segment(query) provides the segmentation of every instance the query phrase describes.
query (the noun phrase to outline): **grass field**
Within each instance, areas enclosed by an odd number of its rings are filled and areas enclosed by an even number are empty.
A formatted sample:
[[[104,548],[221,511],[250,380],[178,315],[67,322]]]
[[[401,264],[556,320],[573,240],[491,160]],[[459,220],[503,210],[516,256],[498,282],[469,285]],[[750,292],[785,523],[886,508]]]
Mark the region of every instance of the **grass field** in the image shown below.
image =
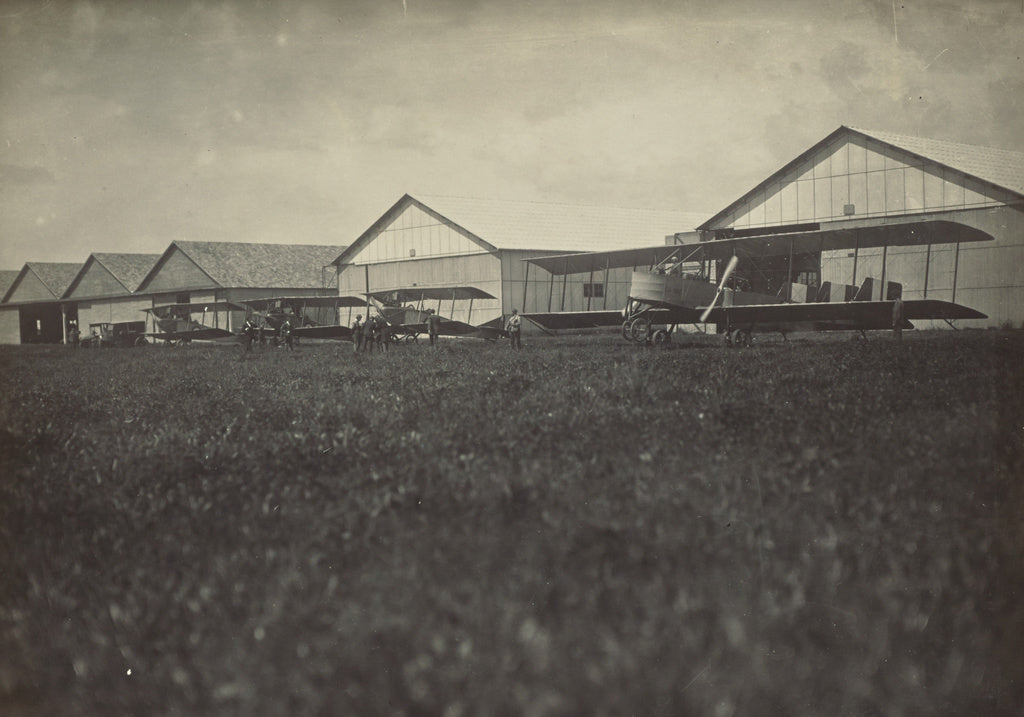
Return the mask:
[[[910,334],[901,346],[881,334],[862,341],[835,335],[732,351],[704,341],[668,350],[644,350],[607,336],[533,339],[523,352],[471,340],[399,346],[386,356],[353,356],[349,343],[257,352],[208,347],[77,351],[56,347],[0,348],[0,712],[9,715],[626,715],[1020,715],[1024,702],[1024,332],[969,331]]]

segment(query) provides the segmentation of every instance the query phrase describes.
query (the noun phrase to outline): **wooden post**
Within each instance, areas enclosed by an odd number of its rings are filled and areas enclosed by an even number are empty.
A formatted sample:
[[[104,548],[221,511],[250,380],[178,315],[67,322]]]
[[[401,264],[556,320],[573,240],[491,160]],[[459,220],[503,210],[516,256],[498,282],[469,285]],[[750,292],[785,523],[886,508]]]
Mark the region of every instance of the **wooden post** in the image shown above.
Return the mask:
[[[606,264],[604,270],[603,295],[603,309],[607,310],[608,284],[608,280],[610,264],[610,259],[606,256]]]
[[[593,274],[594,272],[592,267],[589,274],[589,292],[587,298],[587,311],[590,311],[593,294]]]
[[[364,273],[366,296],[366,304],[367,318],[369,318],[370,304],[370,292],[369,269],[368,264],[364,266]]]
[[[883,301],[887,300],[886,279],[887,248],[887,244],[883,244],[883,250],[881,279],[880,300]]]
[[[563,279],[563,285],[561,301],[561,306],[560,311],[565,311],[564,303],[566,291],[568,273],[567,272],[568,259],[565,259]]]
[[[523,312],[526,312],[527,293],[528,281],[530,262],[527,260],[526,265],[524,272],[524,284],[522,305],[521,308]]]

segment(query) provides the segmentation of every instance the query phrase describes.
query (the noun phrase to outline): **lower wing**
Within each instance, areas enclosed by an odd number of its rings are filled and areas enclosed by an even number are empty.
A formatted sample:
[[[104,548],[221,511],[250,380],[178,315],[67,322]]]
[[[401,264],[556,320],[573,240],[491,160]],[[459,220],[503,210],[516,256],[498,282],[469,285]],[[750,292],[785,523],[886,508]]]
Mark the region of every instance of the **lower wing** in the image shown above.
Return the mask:
[[[708,318],[709,323],[727,323],[737,327],[746,324],[764,327],[765,324],[807,324],[819,329],[891,329],[895,301],[853,301],[830,303],[796,303],[719,307],[712,309]],[[986,315],[968,307],[949,302],[936,300],[905,300],[903,304],[904,328],[910,328],[909,320],[939,319],[944,320],[967,319],[985,319]]]
[[[201,329],[158,333],[146,333],[145,336],[160,340],[168,340],[168,341],[185,339],[194,340],[212,340],[233,337],[233,333],[225,329],[215,328],[199,328]]]
[[[304,338],[335,339],[341,340],[350,339],[352,332],[350,328],[343,326],[306,326],[292,329],[292,334],[297,337]]]

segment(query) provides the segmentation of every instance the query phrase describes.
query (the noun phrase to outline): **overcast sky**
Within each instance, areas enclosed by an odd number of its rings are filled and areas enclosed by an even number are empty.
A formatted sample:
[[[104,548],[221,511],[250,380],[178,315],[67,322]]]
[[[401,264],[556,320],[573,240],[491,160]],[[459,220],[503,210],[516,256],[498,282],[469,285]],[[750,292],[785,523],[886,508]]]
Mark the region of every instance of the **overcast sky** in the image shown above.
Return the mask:
[[[0,0],[0,269],[19,269],[25,261],[84,261],[91,252],[161,252],[173,239],[348,244],[405,193],[716,212],[841,125],[1024,150],[1024,0],[794,0],[790,2],[711,0],[433,0],[60,2]]]

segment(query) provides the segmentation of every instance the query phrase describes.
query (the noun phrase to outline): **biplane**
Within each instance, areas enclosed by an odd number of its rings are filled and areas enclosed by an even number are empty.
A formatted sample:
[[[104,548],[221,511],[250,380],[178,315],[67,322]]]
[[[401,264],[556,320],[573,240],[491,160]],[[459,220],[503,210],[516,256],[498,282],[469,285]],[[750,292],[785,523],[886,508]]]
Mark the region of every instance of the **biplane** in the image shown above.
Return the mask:
[[[433,309],[441,318],[439,336],[480,338],[493,341],[504,335],[500,317],[480,324],[471,323],[474,300],[494,300],[494,296],[478,288],[468,287],[437,287],[433,288],[419,287],[368,293],[378,313],[389,323],[394,340],[417,341],[420,334],[426,333],[426,322],[429,309]],[[456,302],[468,300],[467,321],[461,321],[442,314],[445,302],[449,302],[450,314],[454,315]],[[428,306],[427,302],[436,302],[436,307]]]
[[[252,329],[273,343],[286,319],[291,323],[291,335],[297,338],[333,339],[342,340],[351,338],[351,329],[336,323],[338,309],[345,307],[362,307],[366,302],[350,297],[276,297],[238,301],[219,301],[203,303],[178,303],[155,306],[145,310],[152,320],[153,328],[144,334],[152,339],[177,345],[198,341],[219,341],[245,338],[244,328],[237,332],[207,325],[207,317],[226,312],[237,312],[252,320]],[[325,319],[325,312],[332,315]],[[257,338],[253,335],[249,339]]]
[[[913,328],[912,320],[936,320],[985,319],[987,315],[955,302],[924,298],[903,300],[901,284],[886,279],[887,248],[926,245],[933,245],[993,240],[990,234],[955,222],[934,220],[840,229],[813,228],[801,231],[731,230],[705,241],[609,252],[541,257],[527,260],[556,275],[634,266],[626,306],[621,311],[533,312],[522,315],[546,329],[583,328],[621,324],[623,337],[634,342],[668,343],[672,330],[681,325],[715,323],[729,345],[750,345],[753,331],[787,333],[801,331],[894,329],[894,315],[900,330]],[[828,282],[800,283],[796,278],[819,276],[822,251],[853,250],[853,282],[849,285]],[[857,251],[882,248],[881,278],[868,277],[856,284]]]
[[[159,305],[144,309],[147,314],[145,337],[175,345],[187,344],[193,341],[216,341],[235,337],[235,333],[223,328],[206,326],[207,314],[214,315],[219,312],[234,311],[245,312],[246,308],[242,305],[226,301],[217,301],[204,303],[178,303]],[[196,314],[201,316],[200,320],[193,318]]]
[[[291,333],[296,338],[304,338],[346,340],[351,338],[351,329],[341,323],[339,313],[342,308],[356,309],[366,307],[366,301],[357,297],[329,296],[325,297],[294,296],[255,299],[241,301],[262,326],[265,336],[275,337],[286,320],[291,323]]]

